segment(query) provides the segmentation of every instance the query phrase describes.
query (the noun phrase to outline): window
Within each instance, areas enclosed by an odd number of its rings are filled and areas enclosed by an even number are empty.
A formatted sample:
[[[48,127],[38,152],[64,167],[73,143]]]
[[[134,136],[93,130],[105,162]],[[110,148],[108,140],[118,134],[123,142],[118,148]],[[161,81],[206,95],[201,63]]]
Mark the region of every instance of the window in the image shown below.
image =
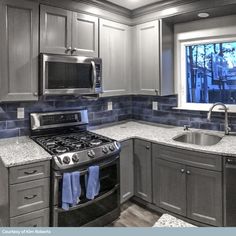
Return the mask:
[[[186,55],[186,90],[186,99],[187,103],[213,103],[221,101],[226,104],[236,104],[236,41],[231,42],[223,42],[203,44],[190,45],[185,47]]]
[[[208,110],[213,103],[220,102],[227,104],[231,111],[236,111],[236,38],[224,38],[220,39],[207,39],[199,41],[180,42],[180,54],[181,58],[180,69],[179,106],[185,109],[200,110]]]

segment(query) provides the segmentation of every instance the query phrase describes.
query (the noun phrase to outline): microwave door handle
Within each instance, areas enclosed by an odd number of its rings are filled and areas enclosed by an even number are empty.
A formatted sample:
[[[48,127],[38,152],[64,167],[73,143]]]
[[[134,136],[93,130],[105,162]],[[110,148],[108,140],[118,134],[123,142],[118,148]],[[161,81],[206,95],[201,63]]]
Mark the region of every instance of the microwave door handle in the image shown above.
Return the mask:
[[[93,83],[92,88],[95,93],[96,83],[96,75],[97,77],[96,72],[96,66],[94,61],[91,61],[92,69],[92,79]]]

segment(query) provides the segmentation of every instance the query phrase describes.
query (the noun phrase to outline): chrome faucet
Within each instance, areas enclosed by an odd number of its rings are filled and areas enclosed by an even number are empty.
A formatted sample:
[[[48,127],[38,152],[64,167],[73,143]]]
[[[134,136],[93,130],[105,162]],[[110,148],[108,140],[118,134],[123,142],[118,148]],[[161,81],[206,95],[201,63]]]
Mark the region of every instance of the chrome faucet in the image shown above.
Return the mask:
[[[231,130],[230,126],[229,128],[228,119],[228,109],[224,103],[218,102],[214,104],[213,104],[211,108],[210,108],[207,116],[207,120],[210,121],[211,119],[211,115],[213,110],[215,106],[222,106],[224,111],[225,111],[225,134],[228,135]]]

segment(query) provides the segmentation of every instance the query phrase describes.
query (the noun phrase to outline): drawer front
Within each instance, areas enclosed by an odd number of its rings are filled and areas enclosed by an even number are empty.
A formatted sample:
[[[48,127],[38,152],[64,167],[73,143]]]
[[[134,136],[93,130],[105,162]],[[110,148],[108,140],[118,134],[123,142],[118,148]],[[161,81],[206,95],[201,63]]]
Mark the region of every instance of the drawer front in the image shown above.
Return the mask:
[[[48,208],[46,209],[45,209],[30,213],[16,217],[10,219],[10,226],[13,227],[49,227],[49,208]]]
[[[19,166],[10,168],[10,184],[22,183],[23,182],[35,180],[48,177],[50,176],[50,161],[46,161],[42,162],[39,162],[27,165]]]
[[[46,179],[41,179],[39,180],[22,183],[10,186],[10,216],[12,217],[31,212],[41,209],[46,208],[49,206],[49,194],[50,182],[49,178],[44,178]]]
[[[154,144],[153,147],[153,158],[158,158],[169,161],[180,163],[186,165],[213,170],[222,171],[222,157],[218,155],[202,153],[202,152],[191,151],[173,147],[166,146],[162,145]]]

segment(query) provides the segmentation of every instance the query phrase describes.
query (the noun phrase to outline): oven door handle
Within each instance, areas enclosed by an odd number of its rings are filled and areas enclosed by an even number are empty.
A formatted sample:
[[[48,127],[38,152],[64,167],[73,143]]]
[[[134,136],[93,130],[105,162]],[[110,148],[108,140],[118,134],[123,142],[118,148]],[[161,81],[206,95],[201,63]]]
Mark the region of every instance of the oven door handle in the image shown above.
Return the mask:
[[[93,200],[91,200],[85,203],[81,204],[78,205],[74,207],[70,207],[68,211],[71,211],[79,209],[83,207],[84,207],[88,206],[105,198],[109,196],[115,192],[119,187],[121,185],[117,184],[113,189],[102,195],[98,197]],[[58,212],[68,212],[66,211],[65,210],[61,208],[55,207],[54,209]]]
[[[92,69],[92,84],[93,82],[92,87],[93,92],[95,92],[96,86],[96,79],[97,75],[95,62],[93,61],[91,61]]]
[[[119,156],[116,157],[116,158],[109,162],[107,162],[102,165],[98,165],[99,167],[99,169],[103,169],[113,164],[113,163],[119,159]],[[87,169],[80,171],[80,176],[84,175],[88,173],[88,169]],[[63,177],[63,175],[61,174],[56,173],[55,176],[55,178],[60,179],[64,178]]]

